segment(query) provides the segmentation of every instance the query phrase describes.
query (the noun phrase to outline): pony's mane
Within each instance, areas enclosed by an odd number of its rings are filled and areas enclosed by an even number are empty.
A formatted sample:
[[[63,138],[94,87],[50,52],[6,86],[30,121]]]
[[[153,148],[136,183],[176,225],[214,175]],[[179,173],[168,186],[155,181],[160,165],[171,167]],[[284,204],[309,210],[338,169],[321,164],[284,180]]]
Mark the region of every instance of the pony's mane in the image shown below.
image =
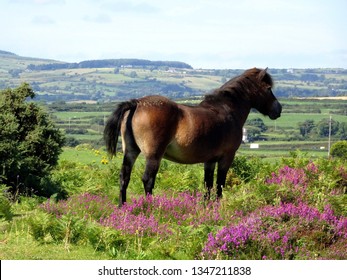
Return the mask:
[[[272,87],[273,85],[273,81],[270,75],[266,72],[264,76],[260,81],[258,76],[263,69],[253,68],[248,70],[247,70],[242,74],[231,79],[219,88],[215,90],[210,94],[205,95],[204,99],[202,103],[217,103],[225,101],[227,99],[233,100],[237,98],[237,93],[244,92],[250,92],[255,85],[255,83],[264,83]]]

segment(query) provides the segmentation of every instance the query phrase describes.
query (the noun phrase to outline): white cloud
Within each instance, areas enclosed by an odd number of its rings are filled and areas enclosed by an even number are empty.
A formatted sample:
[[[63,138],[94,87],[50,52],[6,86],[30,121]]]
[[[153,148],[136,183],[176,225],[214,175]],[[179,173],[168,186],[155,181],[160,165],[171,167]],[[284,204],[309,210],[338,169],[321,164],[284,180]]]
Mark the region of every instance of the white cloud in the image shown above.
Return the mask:
[[[42,24],[46,25],[47,24],[53,24],[56,22],[53,19],[47,16],[43,15],[37,15],[39,16],[35,16],[32,20],[32,23],[41,25]]]
[[[146,1],[140,2],[126,1],[104,1],[100,6],[101,8],[106,10],[109,11],[120,13],[139,13],[143,14],[152,13],[158,12],[158,9],[154,6],[149,3],[144,2]]]
[[[65,4],[65,0],[12,0],[7,2],[9,2],[9,4],[19,4],[24,5],[22,4],[29,5],[33,5],[31,4],[40,5],[48,5]]]
[[[105,24],[113,22],[112,21],[112,19],[106,14],[100,14],[98,15],[92,15],[94,16],[87,15],[83,17],[84,20],[88,22],[101,23]]]

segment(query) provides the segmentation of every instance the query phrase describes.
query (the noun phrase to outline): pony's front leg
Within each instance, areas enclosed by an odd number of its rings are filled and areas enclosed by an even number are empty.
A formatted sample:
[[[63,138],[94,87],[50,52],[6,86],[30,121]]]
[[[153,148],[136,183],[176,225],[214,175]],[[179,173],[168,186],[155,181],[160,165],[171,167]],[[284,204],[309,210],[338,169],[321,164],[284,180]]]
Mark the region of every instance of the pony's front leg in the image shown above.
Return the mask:
[[[214,171],[216,163],[214,162],[207,162],[205,163],[204,164],[204,182],[206,190],[205,199],[205,200],[209,200],[210,198],[210,192],[213,186]]]
[[[159,169],[161,159],[149,158],[147,158],[146,161],[146,166],[145,171],[142,178],[143,183],[145,192],[145,195],[152,195],[153,190],[157,173]]]
[[[223,187],[225,186],[226,178],[227,173],[231,165],[234,158],[234,155],[233,155],[229,157],[225,157],[218,162],[217,179],[217,199],[223,198],[222,197]]]
[[[223,198],[222,197],[223,187],[225,186],[227,170],[226,171],[222,170],[224,171],[218,172],[217,179],[217,199]]]

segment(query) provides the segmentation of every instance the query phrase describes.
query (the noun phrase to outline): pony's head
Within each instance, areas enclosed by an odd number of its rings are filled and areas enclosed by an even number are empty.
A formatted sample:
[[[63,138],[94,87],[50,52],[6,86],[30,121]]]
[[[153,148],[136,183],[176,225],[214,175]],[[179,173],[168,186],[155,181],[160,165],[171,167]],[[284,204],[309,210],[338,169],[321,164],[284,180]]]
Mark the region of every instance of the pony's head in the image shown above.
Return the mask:
[[[249,92],[250,95],[249,100],[251,102],[251,106],[256,109],[261,113],[268,116],[273,120],[279,118],[281,115],[282,107],[274,95],[272,91],[273,82],[271,76],[267,73],[267,69],[260,69],[255,68],[245,71],[244,74],[245,78],[252,80],[253,84]]]
[[[273,82],[271,76],[267,72],[267,68],[265,69],[252,68],[252,69],[247,70],[239,76],[233,78],[217,90],[215,91],[217,95],[227,96],[236,98],[236,100],[243,100],[247,102],[251,107],[257,109],[261,113],[268,116],[272,119],[276,119],[281,116],[282,107],[272,92]]]

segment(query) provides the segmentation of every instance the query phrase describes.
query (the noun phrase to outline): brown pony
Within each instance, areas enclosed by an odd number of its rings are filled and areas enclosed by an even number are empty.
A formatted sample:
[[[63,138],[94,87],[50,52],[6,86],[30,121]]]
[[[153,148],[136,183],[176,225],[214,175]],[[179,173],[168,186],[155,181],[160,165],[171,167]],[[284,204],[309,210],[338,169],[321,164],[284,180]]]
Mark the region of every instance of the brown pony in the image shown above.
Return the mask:
[[[129,183],[133,165],[139,154],[143,153],[146,160],[146,167],[142,179],[146,194],[152,194],[158,169],[162,158],[185,164],[204,163],[204,181],[207,189],[206,198],[210,199],[210,191],[213,186],[213,177],[216,164],[218,162],[217,179],[217,198],[222,197],[222,188],[225,184],[227,172],[233,161],[236,152],[242,140],[242,129],[252,107],[261,113],[268,116],[272,119],[276,119],[281,116],[282,107],[273,94],[271,89],[273,85],[271,76],[264,70],[253,68],[227,82],[211,94],[205,96],[204,100],[198,106],[189,106],[178,104],[162,96],[149,96],[120,103],[117,108],[107,121],[104,133],[107,150],[111,155],[115,155],[119,132],[121,133],[124,157],[120,175],[120,190],[119,203],[120,207],[126,200],[126,190]]]

